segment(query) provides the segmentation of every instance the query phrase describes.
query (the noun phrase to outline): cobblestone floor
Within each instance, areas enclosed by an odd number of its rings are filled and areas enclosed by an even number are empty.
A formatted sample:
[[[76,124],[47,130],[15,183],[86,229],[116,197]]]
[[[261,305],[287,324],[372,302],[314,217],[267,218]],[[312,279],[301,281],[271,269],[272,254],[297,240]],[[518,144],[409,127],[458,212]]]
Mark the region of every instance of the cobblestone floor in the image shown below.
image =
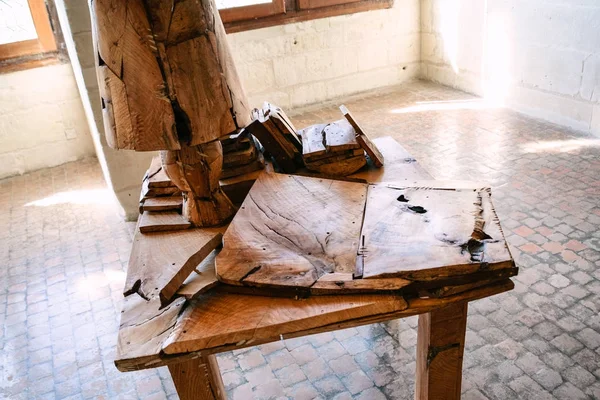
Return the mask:
[[[521,271],[514,291],[470,304],[464,365],[463,399],[561,399],[600,398],[600,140],[506,110],[490,107],[477,98],[433,84],[418,82],[345,102],[372,136],[394,135],[437,179],[465,179],[489,182],[507,238]],[[96,160],[87,160],[0,181],[0,370],[0,398],[19,399],[141,398],[146,399],[177,398],[166,368],[122,374],[112,365],[132,224],[122,222],[106,188]],[[220,356],[219,361],[230,399],[256,398],[327,399],[413,399],[416,317],[392,322],[269,344]],[[332,106],[311,109],[294,118],[299,127],[318,121],[339,119],[341,114]]]

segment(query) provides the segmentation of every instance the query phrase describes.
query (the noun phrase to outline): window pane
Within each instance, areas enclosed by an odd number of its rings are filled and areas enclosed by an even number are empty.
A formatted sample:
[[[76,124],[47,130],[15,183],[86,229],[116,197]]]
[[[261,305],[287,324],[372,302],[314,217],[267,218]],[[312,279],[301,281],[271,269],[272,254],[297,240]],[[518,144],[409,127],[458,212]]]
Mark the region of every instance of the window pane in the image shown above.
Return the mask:
[[[258,4],[266,4],[271,3],[271,0],[216,0],[217,8],[220,9],[224,9],[238,7],[253,5]],[[0,0],[0,2],[2,1],[4,0]]]
[[[0,0],[0,44],[4,44],[28,40],[36,39],[37,35],[29,7],[27,0]]]

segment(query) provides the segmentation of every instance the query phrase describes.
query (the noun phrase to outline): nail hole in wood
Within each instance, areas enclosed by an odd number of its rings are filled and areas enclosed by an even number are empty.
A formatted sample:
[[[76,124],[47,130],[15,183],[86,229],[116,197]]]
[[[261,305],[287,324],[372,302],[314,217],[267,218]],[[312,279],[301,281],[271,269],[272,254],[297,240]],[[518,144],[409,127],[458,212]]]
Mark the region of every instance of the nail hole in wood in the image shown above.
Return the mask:
[[[419,214],[423,214],[427,212],[427,210],[420,206],[408,206],[409,209],[414,212]]]

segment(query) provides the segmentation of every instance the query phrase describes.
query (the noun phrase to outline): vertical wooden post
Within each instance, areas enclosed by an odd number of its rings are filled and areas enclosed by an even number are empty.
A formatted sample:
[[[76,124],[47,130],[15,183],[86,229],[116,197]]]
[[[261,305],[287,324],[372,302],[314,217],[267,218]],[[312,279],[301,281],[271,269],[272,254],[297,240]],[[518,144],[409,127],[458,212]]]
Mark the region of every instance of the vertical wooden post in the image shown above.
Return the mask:
[[[226,394],[216,358],[216,355],[212,355],[203,356],[176,364],[169,365],[169,370],[175,385],[180,400],[226,400]]]
[[[419,315],[416,361],[416,377],[415,400],[449,400],[460,399],[461,395],[462,368],[467,318],[467,302],[455,304],[429,313]]]

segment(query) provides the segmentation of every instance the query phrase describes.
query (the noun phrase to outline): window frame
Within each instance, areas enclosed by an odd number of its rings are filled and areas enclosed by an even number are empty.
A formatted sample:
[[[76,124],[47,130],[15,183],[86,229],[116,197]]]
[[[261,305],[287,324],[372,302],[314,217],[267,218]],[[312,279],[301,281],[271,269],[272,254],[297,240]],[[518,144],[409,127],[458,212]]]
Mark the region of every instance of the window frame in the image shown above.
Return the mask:
[[[0,61],[4,61],[15,58],[52,52],[57,51],[57,43],[55,39],[48,11],[44,0],[28,0],[28,4],[38,38],[34,39],[3,44],[0,44]]]
[[[232,33],[255,29],[304,21],[321,18],[350,14],[379,9],[392,8],[394,0],[278,0],[284,3],[283,10],[276,14],[262,15],[258,14],[258,6],[264,6],[260,4],[220,10],[221,17],[223,21],[227,33]],[[243,15],[238,13],[235,19],[229,19],[228,10],[237,10],[247,12]]]
[[[274,15],[282,14],[286,12],[285,4],[285,0],[272,0],[271,3],[267,3],[238,7],[236,7],[219,10],[220,15],[223,23],[233,23],[250,19],[261,18]]]

